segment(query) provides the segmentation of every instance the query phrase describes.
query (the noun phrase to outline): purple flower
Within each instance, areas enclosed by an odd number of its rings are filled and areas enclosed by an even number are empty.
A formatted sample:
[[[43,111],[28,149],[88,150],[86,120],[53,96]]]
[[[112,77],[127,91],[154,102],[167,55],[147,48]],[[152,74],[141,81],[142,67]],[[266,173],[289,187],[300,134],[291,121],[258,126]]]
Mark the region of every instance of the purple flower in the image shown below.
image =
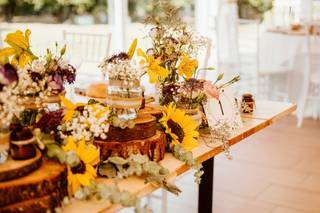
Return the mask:
[[[57,127],[61,124],[63,116],[63,111],[61,108],[61,110],[49,112],[43,115],[40,119],[36,124],[36,128],[40,128],[43,132],[48,133],[49,133],[52,131],[57,131]]]
[[[67,69],[63,69],[62,71],[63,79],[67,81],[70,84],[74,82],[76,78],[76,70],[72,65],[68,64],[68,68]]]
[[[56,74],[49,76],[48,80],[47,84],[48,82],[48,87],[50,87],[52,92],[52,94],[59,94],[64,90],[63,81],[63,80],[61,76],[62,75]]]
[[[113,55],[107,59],[106,58],[106,63],[110,63],[114,64],[120,61],[124,61],[129,60],[129,57],[127,53],[123,52],[121,52],[121,53]]]
[[[173,95],[177,94],[178,91],[180,87],[179,85],[172,83],[173,84],[169,84],[164,86],[163,85],[162,92],[165,96],[166,94]]]
[[[2,86],[2,87],[10,84],[18,80],[17,70],[10,64],[8,63],[3,66],[4,67],[0,66],[0,83]]]
[[[149,48],[148,50],[147,48],[146,54],[149,55],[153,55],[154,53],[154,49],[153,48]]]

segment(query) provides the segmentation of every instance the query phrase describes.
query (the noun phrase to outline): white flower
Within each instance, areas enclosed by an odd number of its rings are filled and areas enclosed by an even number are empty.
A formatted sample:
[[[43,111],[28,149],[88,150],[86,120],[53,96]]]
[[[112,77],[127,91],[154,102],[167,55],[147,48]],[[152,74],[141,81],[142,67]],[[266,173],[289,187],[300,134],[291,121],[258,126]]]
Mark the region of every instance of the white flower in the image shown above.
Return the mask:
[[[33,60],[31,66],[31,70],[34,72],[40,73],[40,74],[45,72],[46,70],[46,61],[42,59],[35,59],[37,60]]]

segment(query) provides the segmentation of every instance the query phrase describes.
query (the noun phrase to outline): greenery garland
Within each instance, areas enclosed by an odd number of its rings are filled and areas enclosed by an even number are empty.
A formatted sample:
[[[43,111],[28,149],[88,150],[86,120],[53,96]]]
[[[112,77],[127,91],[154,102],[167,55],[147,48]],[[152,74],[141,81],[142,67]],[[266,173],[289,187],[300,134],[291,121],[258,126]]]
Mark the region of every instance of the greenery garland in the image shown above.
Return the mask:
[[[99,167],[98,172],[101,176],[104,176],[110,178],[126,178],[133,175],[136,175],[140,177],[144,177],[146,183],[152,183],[162,187],[172,193],[177,195],[182,191],[178,187],[171,183],[167,182],[166,178],[169,173],[168,169],[162,166],[158,163],[150,160],[148,156],[139,154],[132,154],[129,158],[125,159],[121,157],[110,157],[106,160],[101,163]]]

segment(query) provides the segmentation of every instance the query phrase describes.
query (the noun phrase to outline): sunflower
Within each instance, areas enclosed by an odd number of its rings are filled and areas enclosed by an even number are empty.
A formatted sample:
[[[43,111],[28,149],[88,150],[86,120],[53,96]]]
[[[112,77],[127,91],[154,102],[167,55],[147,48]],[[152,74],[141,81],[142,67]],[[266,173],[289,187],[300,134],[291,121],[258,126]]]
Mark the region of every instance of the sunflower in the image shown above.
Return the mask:
[[[179,144],[187,150],[190,151],[198,145],[197,140],[199,136],[199,134],[197,130],[196,132],[197,125],[190,116],[186,115],[184,111],[176,108],[171,102],[169,105],[164,107],[163,116],[160,120],[160,122],[165,129],[165,133],[172,139],[172,144],[175,145]]]
[[[69,100],[63,96],[60,95],[59,97],[62,104],[65,108],[65,112],[64,114],[63,121],[66,122],[70,121],[72,119],[75,112],[78,107],[83,107],[87,105],[84,103],[79,103],[75,104],[73,103]]]
[[[72,195],[82,186],[90,186],[91,182],[96,176],[96,171],[93,166],[98,162],[99,156],[99,150],[93,145],[86,145],[84,140],[81,140],[77,146],[72,137],[70,135],[67,139],[67,144],[62,148],[66,152],[75,152],[79,158],[80,162],[74,167],[68,166],[68,181],[69,191]]]

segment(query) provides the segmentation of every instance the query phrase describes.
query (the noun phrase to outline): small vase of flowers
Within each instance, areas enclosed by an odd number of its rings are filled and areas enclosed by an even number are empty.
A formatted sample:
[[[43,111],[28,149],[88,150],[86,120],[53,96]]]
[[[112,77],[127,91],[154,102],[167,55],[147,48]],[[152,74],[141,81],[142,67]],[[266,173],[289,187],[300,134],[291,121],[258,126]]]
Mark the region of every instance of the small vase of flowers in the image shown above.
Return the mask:
[[[144,74],[144,70],[140,66],[136,66],[130,61],[135,51],[137,40],[134,40],[132,44],[129,49],[128,53],[123,52],[112,56],[104,60],[100,67],[103,73],[106,77],[108,81],[108,85],[107,92],[108,96],[106,101],[118,118],[122,120],[131,120],[136,118],[138,110],[140,109],[143,101],[143,89],[140,84],[140,77]]]

